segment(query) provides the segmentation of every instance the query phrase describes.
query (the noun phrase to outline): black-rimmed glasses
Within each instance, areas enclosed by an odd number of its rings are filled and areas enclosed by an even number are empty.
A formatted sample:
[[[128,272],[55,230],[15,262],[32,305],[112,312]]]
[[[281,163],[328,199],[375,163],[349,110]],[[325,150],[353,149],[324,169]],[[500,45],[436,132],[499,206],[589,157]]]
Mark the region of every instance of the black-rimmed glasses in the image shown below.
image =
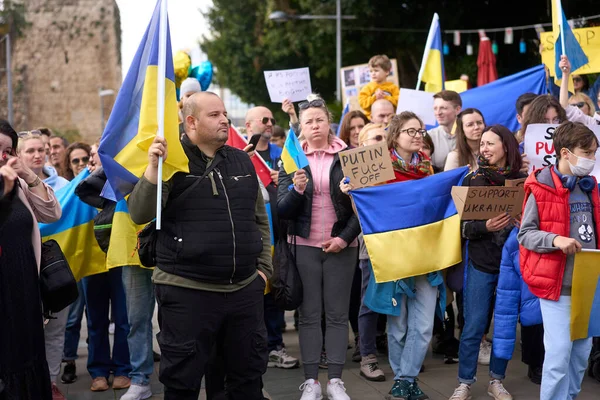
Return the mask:
[[[410,128],[401,130],[400,129],[400,133],[405,133],[409,135],[410,137],[414,137],[418,134],[417,133],[424,137],[426,136],[427,132],[425,129],[419,129]]]
[[[75,158],[71,160],[71,162],[73,165],[77,165],[81,163],[79,162],[83,162],[84,164],[88,164],[90,157],[88,156],[84,156],[86,157],[79,158]]]

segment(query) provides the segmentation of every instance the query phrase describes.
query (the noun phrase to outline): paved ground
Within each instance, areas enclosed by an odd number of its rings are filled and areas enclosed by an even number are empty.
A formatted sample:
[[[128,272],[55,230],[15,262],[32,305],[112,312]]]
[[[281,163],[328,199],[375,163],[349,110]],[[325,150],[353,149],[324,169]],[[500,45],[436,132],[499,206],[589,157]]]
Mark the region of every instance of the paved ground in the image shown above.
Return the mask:
[[[420,375],[420,385],[432,400],[444,400],[449,398],[456,386],[457,365],[445,365],[441,359],[429,354],[425,362],[425,372]],[[343,377],[349,396],[354,400],[381,400],[390,389],[393,377],[392,371],[384,357],[380,357],[380,363],[386,374],[387,381],[379,383],[369,382],[359,376],[359,365],[350,361],[346,365]],[[126,391],[109,391],[101,393],[92,393],[89,389],[91,380],[85,367],[87,355],[86,339],[87,333],[84,327],[79,350],[80,359],[76,362],[79,378],[77,382],[71,385],[58,385],[69,400],[98,400],[119,399]],[[302,368],[292,370],[269,369],[264,378],[266,391],[272,400],[297,400],[301,397],[297,387],[304,381]],[[505,385],[516,400],[532,400],[539,399],[539,386],[532,384],[526,377],[527,367],[520,362],[520,350],[516,349],[513,362],[509,363]],[[599,400],[600,383],[586,376],[583,385],[583,390],[577,400]],[[479,382],[473,386],[473,400],[490,399],[486,392],[487,382],[487,367],[480,366],[478,373]],[[284,341],[291,355],[299,357],[298,335],[293,329],[293,319],[291,315],[286,318],[291,329],[284,333]],[[153,399],[163,399],[163,388],[157,378],[158,362],[155,366],[156,374],[152,376]],[[326,370],[321,370],[320,381],[327,382]],[[200,399],[206,399],[202,392]],[[352,351],[348,351],[348,360]]]

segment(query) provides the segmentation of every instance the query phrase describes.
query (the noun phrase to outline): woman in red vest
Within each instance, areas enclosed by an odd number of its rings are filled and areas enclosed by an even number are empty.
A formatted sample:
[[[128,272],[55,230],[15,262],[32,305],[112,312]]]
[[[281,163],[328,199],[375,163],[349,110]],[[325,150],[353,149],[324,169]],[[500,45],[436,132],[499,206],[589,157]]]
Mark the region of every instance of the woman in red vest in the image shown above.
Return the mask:
[[[503,245],[514,226],[514,220],[507,212],[487,220],[462,221],[461,228],[463,237],[468,240],[468,262],[466,266],[466,279],[463,289],[463,304],[465,320],[460,340],[459,355],[459,370],[458,379],[460,383],[450,400],[466,400],[471,398],[471,386],[475,381],[480,344],[488,323],[488,316],[494,304],[494,295],[497,285]],[[502,125],[495,125],[486,128],[482,134],[478,159],[478,168],[466,176],[462,186],[504,186],[506,180],[523,178],[527,176],[520,172],[522,161],[517,141],[511,131]],[[511,396],[502,385],[508,361],[496,358],[492,353],[490,364],[490,381],[487,392],[496,400],[512,400]]]

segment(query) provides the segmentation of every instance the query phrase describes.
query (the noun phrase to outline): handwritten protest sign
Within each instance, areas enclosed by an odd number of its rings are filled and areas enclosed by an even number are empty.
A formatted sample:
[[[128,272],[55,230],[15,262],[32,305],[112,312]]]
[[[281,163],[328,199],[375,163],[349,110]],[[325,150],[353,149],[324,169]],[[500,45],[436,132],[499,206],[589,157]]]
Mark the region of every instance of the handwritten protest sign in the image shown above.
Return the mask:
[[[587,74],[600,72],[600,27],[594,27],[573,29],[573,34],[588,58],[588,63],[577,70],[572,72],[572,74]],[[551,76],[555,76],[555,46],[556,38],[553,31],[541,33],[540,38],[542,46],[541,57],[544,64],[548,67]]]
[[[451,193],[452,197],[461,220],[486,220],[497,216],[502,213],[509,213],[513,218],[521,214],[524,197],[524,191],[523,186],[519,186],[517,181],[514,186],[510,187],[476,186],[471,187],[461,186],[453,186]]]
[[[265,80],[271,101],[275,103],[282,103],[286,98],[294,102],[306,100],[307,96],[312,93],[309,68],[303,68],[274,71],[264,71]]]
[[[530,124],[525,134],[524,145],[524,151],[530,161],[529,172],[531,173],[533,170],[556,164],[556,156],[553,144],[553,138],[554,130],[559,125],[549,124]],[[597,179],[600,178],[600,164],[598,160],[592,173]],[[600,125],[588,126],[596,135],[600,139]]]
[[[426,125],[436,125],[436,121],[433,110],[433,105],[434,101],[432,93],[403,88],[400,91],[397,109],[397,113],[404,111],[411,111],[421,118]]]
[[[339,152],[339,155],[343,171],[345,176],[350,178],[350,183],[356,188],[371,186],[393,180],[395,176],[393,170],[391,159],[386,143],[383,142],[378,144],[370,146],[356,148],[351,150]]]

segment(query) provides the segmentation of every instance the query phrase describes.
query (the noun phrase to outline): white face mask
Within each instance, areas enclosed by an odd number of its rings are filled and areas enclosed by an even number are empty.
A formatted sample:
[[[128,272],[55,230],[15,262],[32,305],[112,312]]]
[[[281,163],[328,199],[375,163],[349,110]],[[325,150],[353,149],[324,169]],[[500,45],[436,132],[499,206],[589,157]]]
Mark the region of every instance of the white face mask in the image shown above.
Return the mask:
[[[581,177],[589,175],[593,171],[595,164],[595,160],[589,159],[583,157],[579,157],[575,155],[567,149],[567,150],[573,157],[577,158],[577,163],[578,164],[574,165],[568,160],[571,172],[575,176]]]

